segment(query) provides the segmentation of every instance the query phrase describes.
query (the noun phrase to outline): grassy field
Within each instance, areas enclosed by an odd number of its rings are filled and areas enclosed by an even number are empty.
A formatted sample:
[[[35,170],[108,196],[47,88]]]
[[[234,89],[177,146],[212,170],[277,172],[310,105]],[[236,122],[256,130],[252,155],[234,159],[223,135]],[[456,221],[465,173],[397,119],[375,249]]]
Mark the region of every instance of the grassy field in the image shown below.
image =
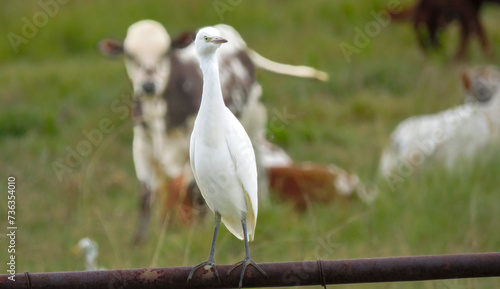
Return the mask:
[[[295,160],[335,164],[359,175],[366,184],[378,187],[378,198],[371,204],[354,201],[350,203],[315,204],[305,214],[295,212],[290,205],[273,199],[270,206],[260,207],[255,243],[251,244],[252,257],[259,262],[291,261],[499,251],[500,247],[499,191],[500,153],[492,149],[470,164],[461,163],[453,174],[437,166],[414,173],[394,189],[377,175],[377,167],[380,153],[396,123],[410,115],[435,112],[463,102],[459,74],[464,67],[497,62],[483,58],[475,41],[465,64],[450,62],[457,40],[458,30],[454,26],[444,34],[445,51],[424,57],[419,50],[409,25],[393,23],[379,26],[364,46],[347,60],[340,47],[343,42],[354,46],[356,31],[377,20],[374,15],[395,1],[380,0],[338,1],[244,1],[221,14],[214,7],[214,3],[227,3],[231,1],[73,1],[52,7],[54,13],[44,18],[39,1],[3,1],[1,5],[0,47],[0,183],[3,188],[0,204],[0,226],[6,229],[7,176],[14,175],[17,180],[16,223],[18,227],[16,249],[17,271],[41,272],[84,270],[83,258],[69,253],[80,238],[87,236],[96,240],[100,245],[99,265],[109,269],[192,265],[204,260],[208,254],[212,231],[212,216],[191,227],[169,226],[161,243],[160,207],[155,206],[150,241],[135,249],[129,243],[136,222],[138,181],[135,176],[131,152],[132,131],[130,119],[113,107],[118,104],[124,107],[130,99],[131,88],[121,59],[105,59],[97,52],[96,43],[104,37],[124,38],[128,25],[140,19],[151,18],[162,22],[173,36],[183,30],[223,22],[234,25],[252,48],[265,56],[281,62],[315,66],[330,73],[330,82],[323,83],[258,72],[264,90],[263,97],[272,118],[272,111],[284,109],[295,116],[279,131],[269,131],[269,136],[288,151]],[[500,278],[336,286],[340,288],[499,288]],[[103,118],[112,124],[99,142],[88,147],[88,155],[81,158],[70,170],[57,175],[51,164],[68,156],[68,150],[77,149],[86,138],[81,131],[98,129]],[[243,244],[222,228],[217,245],[216,260],[218,264],[234,263],[244,257]],[[485,8],[483,19],[496,55],[500,54],[500,8],[494,6]],[[8,241],[4,233],[0,237],[1,274],[5,274]],[[25,39],[13,46],[8,39],[9,32]],[[39,23],[31,30],[27,29],[24,20]]]

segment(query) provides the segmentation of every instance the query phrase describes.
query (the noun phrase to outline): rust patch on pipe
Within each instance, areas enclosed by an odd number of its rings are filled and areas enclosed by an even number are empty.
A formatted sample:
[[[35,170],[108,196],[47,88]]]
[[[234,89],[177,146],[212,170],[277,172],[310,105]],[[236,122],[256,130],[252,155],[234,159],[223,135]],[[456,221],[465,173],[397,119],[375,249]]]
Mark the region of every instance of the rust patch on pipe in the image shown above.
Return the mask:
[[[161,274],[157,271],[153,269],[146,269],[144,272],[139,275],[139,278],[147,282],[153,282],[157,280],[162,274]]]

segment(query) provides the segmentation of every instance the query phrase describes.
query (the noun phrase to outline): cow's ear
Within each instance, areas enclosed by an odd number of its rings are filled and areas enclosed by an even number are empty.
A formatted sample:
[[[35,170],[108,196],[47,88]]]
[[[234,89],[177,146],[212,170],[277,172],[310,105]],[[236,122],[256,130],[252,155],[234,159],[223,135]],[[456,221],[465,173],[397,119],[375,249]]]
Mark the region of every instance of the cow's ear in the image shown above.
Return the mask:
[[[467,72],[463,71],[462,73],[461,71],[461,76],[462,84],[464,88],[467,92],[471,92],[471,81],[470,77]]]
[[[172,48],[176,49],[180,49],[184,48],[188,46],[192,43],[194,42],[196,35],[195,33],[190,31],[186,31],[181,33],[176,37],[172,40],[171,45]]]
[[[105,56],[113,56],[122,55],[124,52],[123,46],[123,42],[115,39],[104,39],[99,42],[98,47],[100,52]]]

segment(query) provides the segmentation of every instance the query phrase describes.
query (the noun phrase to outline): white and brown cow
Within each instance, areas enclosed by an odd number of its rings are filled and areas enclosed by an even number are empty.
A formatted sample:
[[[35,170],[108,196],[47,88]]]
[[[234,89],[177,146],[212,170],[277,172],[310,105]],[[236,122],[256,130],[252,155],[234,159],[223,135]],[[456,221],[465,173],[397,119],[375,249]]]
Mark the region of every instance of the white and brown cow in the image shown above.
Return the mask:
[[[432,159],[452,170],[458,159],[471,159],[489,144],[496,141],[500,138],[500,90],[498,90],[500,83],[500,72],[496,67],[488,66],[468,70],[462,74],[462,80],[465,92],[466,103],[434,114],[410,117],[399,124],[392,134],[390,142],[383,152],[380,163],[380,171],[391,183],[400,182],[402,178],[416,169],[427,159]]]
[[[184,185],[188,185],[192,179],[189,163],[189,140],[194,120],[200,104],[202,91],[202,76],[197,55],[189,33],[173,41],[165,29],[160,23],[150,20],[142,20],[130,26],[123,42],[110,39],[103,39],[99,45],[101,52],[106,55],[125,55],[126,69],[134,89],[134,106],[133,113],[134,125],[133,156],[137,176],[142,185],[141,202],[141,215],[135,241],[143,240],[148,230],[150,213],[151,193],[157,191],[165,181],[183,175]],[[271,159],[266,154],[269,150],[270,144],[262,137],[266,122],[266,110],[260,101],[261,87],[255,77],[255,68],[258,67],[278,73],[323,80],[327,80],[327,74],[309,67],[280,64],[267,59],[250,49],[235,29],[227,25],[221,24],[215,26],[229,42],[218,51],[221,83],[225,103],[240,120],[254,143],[257,159]],[[259,195],[266,199],[267,185],[262,166],[260,165]]]

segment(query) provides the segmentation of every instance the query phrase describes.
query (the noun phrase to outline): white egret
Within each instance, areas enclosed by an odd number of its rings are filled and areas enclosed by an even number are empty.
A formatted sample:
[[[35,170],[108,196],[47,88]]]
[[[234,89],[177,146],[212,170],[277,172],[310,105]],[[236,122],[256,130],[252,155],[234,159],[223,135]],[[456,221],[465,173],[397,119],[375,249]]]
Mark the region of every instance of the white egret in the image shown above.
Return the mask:
[[[188,277],[188,282],[198,268],[207,266],[214,269],[215,275],[219,278],[215,265],[214,254],[216,240],[221,220],[225,225],[236,237],[245,241],[245,258],[234,266],[227,272],[228,276],[235,267],[242,266],[239,284],[241,289],[244,275],[248,265],[252,265],[267,277],[266,273],[251,259],[248,244],[254,237],[258,210],[257,183],[257,171],[254,151],[249,137],[241,124],[224,103],[220,82],[217,57],[216,53],[221,44],[228,41],[221,37],[218,30],[212,27],[205,27],[198,32],[195,41],[196,50],[200,58],[200,65],[203,75],[203,88],[201,104],[194,126],[190,143],[190,161],[194,176],[202,194],[208,206],[215,213],[215,225],[210,254],[208,260],[194,267]]]
[[[87,237],[80,239],[76,247],[75,246],[72,250],[74,254],[78,254],[81,252],[83,252],[85,256],[85,266],[87,271],[103,270],[105,268],[99,268],[97,264],[96,263],[96,259],[98,255],[98,244],[94,241],[91,239]]]

